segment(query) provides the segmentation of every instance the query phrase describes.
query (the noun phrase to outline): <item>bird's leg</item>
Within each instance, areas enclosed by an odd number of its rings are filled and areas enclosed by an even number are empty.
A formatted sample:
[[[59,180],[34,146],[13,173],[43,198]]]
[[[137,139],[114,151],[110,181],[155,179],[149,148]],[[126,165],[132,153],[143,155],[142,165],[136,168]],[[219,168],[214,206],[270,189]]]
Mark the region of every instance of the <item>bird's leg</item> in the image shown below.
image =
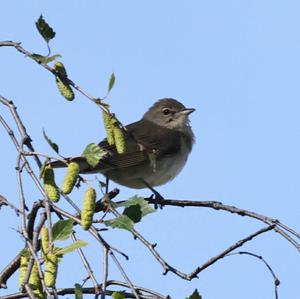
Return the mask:
[[[150,185],[143,179],[141,179],[143,183],[144,183],[146,187],[150,189],[153,193],[150,198],[153,199],[154,199],[154,208],[157,209],[159,205],[160,209],[162,209],[164,200],[163,196]]]
[[[106,177],[105,188],[105,194],[108,194],[109,188],[109,179],[106,175],[105,179]]]

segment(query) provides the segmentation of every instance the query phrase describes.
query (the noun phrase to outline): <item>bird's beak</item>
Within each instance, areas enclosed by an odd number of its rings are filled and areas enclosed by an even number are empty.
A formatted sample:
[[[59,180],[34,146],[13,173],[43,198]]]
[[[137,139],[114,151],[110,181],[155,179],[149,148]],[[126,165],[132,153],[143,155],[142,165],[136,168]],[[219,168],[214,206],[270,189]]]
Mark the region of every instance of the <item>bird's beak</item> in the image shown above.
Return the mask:
[[[179,112],[182,114],[187,115],[188,115],[195,111],[197,109],[191,108],[185,108]]]

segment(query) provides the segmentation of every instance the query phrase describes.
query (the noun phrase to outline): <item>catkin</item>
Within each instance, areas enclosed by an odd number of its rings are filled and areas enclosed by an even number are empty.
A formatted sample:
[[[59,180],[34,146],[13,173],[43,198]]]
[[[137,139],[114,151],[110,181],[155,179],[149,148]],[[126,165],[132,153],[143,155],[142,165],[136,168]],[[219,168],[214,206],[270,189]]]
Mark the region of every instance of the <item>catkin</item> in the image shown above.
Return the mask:
[[[45,283],[47,287],[54,287],[55,285],[57,275],[58,265],[58,259],[57,255],[53,253],[49,253],[46,258],[45,273],[45,278],[44,276]]]
[[[26,274],[29,261],[29,256],[25,255],[21,255],[20,261],[19,274],[19,287],[22,288],[23,286],[24,281]]]
[[[44,179],[44,186],[45,192],[48,198],[53,201],[56,202],[59,200],[60,196],[59,190],[55,182],[54,178],[54,174],[53,169],[49,166],[48,165],[45,169],[43,177]]]
[[[55,63],[54,68],[62,77],[67,77],[67,73],[65,68],[63,64],[63,63],[58,61],[58,62]]]
[[[48,228],[44,226],[41,229],[41,233],[40,231],[41,237],[41,243],[42,251],[45,257],[48,253],[50,248],[49,247],[49,241]]]
[[[118,126],[114,126],[113,130],[113,134],[115,142],[116,149],[119,154],[121,154],[125,153],[126,149],[125,140],[124,135],[122,131]]]
[[[71,87],[68,83],[66,79],[67,78],[67,74],[66,70],[64,66],[61,62],[56,62],[54,66],[54,69],[59,73],[60,77],[56,76],[56,83],[59,90],[62,96],[64,96],[67,100],[71,101],[73,100],[75,96],[73,91]]]
[[[113,145],[115,142],[113,132],[113,117],[108,113],[104,111],[103,112],[103,120],[106,131],[107,139],[107,141],[109,145]]]
[[[88,230],[91,226],[92,225],[93,217],[95,209],[96,196],[96,192],[95,189],[91,188],[88,188],[85,193],[84,198],[83,205],[81,213],[81,224],[84,230]]]
[[[74,93],[71,87],[65,80],[61,80],[61,79],[57,77],[56,80],[57,87],[61,94],[66,99],[70,101],[72,101],[75,97]]]
[[[44,294],[43,294],[41,281],[39,275],[38,269],[37,262],[34,262],[34,263],[29,280],[29,285],[33,292],[34,296],[38,299],[40,299],[45,298]]]
[[[63,184],[61,189],[64,194],[70,194],[77,180],[77,178],[79,174],[80,169],[79,164],[75,162],[71,162],[68,166],[66,175],[65,175]]]

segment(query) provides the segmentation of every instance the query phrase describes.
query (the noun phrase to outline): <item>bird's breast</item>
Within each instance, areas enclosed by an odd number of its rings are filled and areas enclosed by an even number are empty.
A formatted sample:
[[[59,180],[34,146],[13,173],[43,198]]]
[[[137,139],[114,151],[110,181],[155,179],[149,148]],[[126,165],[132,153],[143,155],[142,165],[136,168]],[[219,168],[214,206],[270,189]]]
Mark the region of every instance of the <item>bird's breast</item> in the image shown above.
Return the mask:
[[[148,175],[148,178],[143,178],[152,186],[157,186],[162,185],[174,179],[182,169],[186,163],[190,150],[186,145],[185,142],[181,142],[180,150],[172,155],[166,155],[157,160],[155,169],[152,169],[152,173]]]

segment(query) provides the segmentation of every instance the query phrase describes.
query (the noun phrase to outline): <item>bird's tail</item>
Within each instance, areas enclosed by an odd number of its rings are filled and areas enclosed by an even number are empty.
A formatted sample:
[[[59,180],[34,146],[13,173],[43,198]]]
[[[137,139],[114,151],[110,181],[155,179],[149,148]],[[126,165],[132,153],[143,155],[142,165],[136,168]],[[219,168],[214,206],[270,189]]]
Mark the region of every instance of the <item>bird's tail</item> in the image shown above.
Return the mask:
[[[87,170],[91,168],[91,167],[88,163],[85,157],[73,157],[75,158],[71,158],[65,159],[69,162],[74,162],[78,163],[80,168],[80,172],[83,173],[87,171]],[[68,166],[68,164],[67,164],[62,161],[54,161],[49,163],[49,165],[53,168],[64,168]]]

